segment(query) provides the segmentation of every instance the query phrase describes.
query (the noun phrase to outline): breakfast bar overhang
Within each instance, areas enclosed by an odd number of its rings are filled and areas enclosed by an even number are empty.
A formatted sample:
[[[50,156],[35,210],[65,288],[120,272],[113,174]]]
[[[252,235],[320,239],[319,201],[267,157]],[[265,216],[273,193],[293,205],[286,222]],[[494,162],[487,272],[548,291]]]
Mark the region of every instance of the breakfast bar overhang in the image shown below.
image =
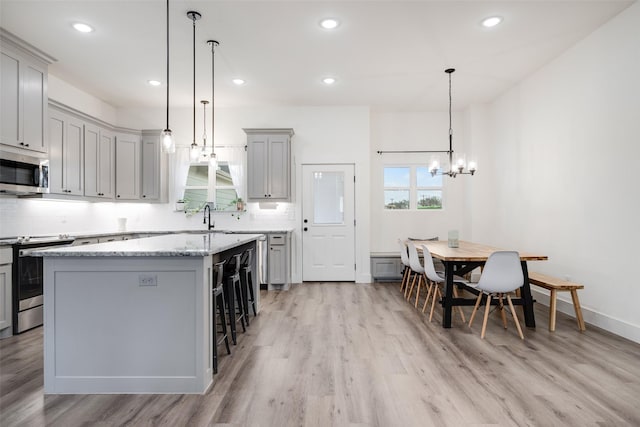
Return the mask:
[[[68,247],[41,251],[44,261],[44,392],[48,394],[151,393],[204,393],[212,383],[212,324],[214,313],[212,305],[213,264],[251,247],[255,249],[260,234],[239,234],[204,233],[170,235],[76,247]]]

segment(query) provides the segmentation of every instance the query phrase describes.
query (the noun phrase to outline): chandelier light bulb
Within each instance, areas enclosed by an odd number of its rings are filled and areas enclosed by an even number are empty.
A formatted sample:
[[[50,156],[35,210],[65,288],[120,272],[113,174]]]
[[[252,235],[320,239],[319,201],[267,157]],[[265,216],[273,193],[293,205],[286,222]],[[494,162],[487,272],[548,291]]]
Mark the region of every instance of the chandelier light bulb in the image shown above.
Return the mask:
[[[475,161],[469,161],[468,165],[468,169],[469,171],[472,175],[476,172],[477,168],[477,162]]]

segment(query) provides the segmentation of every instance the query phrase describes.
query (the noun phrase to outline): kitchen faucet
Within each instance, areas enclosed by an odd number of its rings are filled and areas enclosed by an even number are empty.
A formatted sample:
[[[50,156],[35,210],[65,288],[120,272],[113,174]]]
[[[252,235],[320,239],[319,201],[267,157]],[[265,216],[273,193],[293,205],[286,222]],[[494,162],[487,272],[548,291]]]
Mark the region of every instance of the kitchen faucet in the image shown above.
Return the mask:
[[[215,226],[215,220],[213,224],[211,222],[211,208],[209,203],[207,203],[204,208],[204,215],[203,222],[204,224],[208,224],[208,229],[210,230],[214,228]]]

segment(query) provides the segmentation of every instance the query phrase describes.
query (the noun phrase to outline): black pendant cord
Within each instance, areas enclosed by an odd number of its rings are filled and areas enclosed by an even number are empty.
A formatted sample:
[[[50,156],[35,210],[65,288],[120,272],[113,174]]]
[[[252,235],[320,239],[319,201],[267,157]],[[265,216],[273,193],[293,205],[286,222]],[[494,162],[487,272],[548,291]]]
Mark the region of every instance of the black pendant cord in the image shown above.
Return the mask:
[[[449,144],[450,142],[449,151],[449,161],[451,169],[453,169],[453,159],[452,138],[453,134],[452,125],[452,92],[451,75],[455,70],[450,68],[449,77]]]
[[[212,119],[211,134],[212,156],[215,156],[215,134],[214,136],[215,128],[215,78],[214,80],[215,72],[215,46],[219,42],[212,40],[208,42],[211,44],[212,62],[212,95],[211,99],[212,99],[211,115]]]
[[[165,130],[169,130],[169,74],[170,70],[169,63],[170,52],[169,51],[170,47],[169,38],[169,0],[166,0],[166,18],[167,24],[166,36],[167,40],[166,45],[166,79],[167,77],[166,86],[166,98],[167,102],[166,113],[166,126]]]
[[[196,80],[195,82],[196,76],[196,46],[195,42],[196,36],[196,18],[195,14],[192,15],[193,25],[193,146],[197,145],[196,142]]]

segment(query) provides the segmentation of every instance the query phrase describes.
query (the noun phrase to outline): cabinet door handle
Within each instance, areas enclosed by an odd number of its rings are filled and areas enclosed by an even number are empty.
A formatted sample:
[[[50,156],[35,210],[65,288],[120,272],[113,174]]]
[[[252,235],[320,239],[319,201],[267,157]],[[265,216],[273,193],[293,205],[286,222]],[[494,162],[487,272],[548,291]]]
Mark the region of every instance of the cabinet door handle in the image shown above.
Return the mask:
[[[29,144],[23,144],[27,147],[29,147]]]
[[[146,195],[142,195],[143,198],[146,198]]]
[[[308,229],[309,228],[305,227],[304,226],[303,231],[307,232],[305,231],[308,231]]]
[[[120,198],[120,195],[115,196],[118,198]]]

